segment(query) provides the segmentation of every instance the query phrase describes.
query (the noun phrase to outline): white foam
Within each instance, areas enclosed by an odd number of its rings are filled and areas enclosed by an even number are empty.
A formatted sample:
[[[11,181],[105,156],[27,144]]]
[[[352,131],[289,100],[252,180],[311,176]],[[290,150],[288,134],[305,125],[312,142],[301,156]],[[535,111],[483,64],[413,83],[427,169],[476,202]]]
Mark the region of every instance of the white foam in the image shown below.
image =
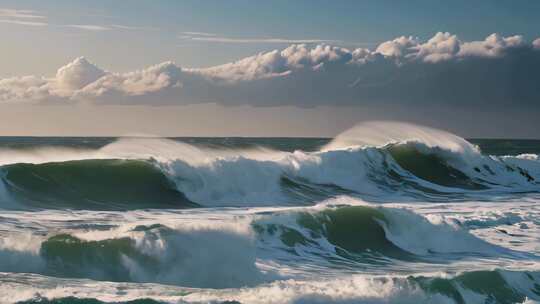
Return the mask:
[[[405,209],[380,208],[388,222],[388,224],[382,221],[380,222],[385,228],[387,238],[400,248],[418,255],[428,255],[432,253],[463,253],[504,254],[506,250],[502,248],[484,241],[471,234],[461,227],[450,222],[442,221],[438,221],[433,217],[431,222],[426,218]]]
[[[204,289],[192,289],[150,284],[142,286],[134,284],[116,283],[104,283],[82,280],[62,280],[24,275],[19,275],[3,284],[7,292],[0,294],[0,303],[10,303],[29,299],[38,294],[43,298],[57,298],[75,295],[80,298],[94,298],[108,302],[128,301],[143,298],[149,298],[170,303],[217,303],[225,301],[238,301],[242,303],[265,304],[312,304],[333,303],[337,304],[368,303],[442,303],[454,303],[448,298],[439,294],[426,294],[416,286],[408,283],[404,277],[397,277],[346,276],[342,278],[305,281],[303,280],[289,280],[279,281],[250,288],[244,288],[220,290]],[[5,282],[3,278],[11,276],[0,274],[0,282]]]
[[[410,198],[403,192],[429,196],[429,193],[422,193],[417,189],[406,189],[406,185],[389,177],[388,166],[405,178],[423,186],[444,193],[491,194],[495,191],[508,192],[538,191],[540,175],[540,163],[530,155],[504,158],[482,156],[477,148],[462,138],[443,131],[408,124],[384,122],[373,122],[360,125],[340,135],[320,151],[311,152],[297,151],[290,153],[258,148],[245,150],[211,149],[165,139],[149,138],[124,138],[96,150],[80,150],[61,148],[40,148],[32,150],[0,150],[0,165],[23,162],[38,163],[90,159],[141,159],[151,161],[174,181],[178,189],[193,201],[208,206],[256,206],[295,203],[283,192],[282,177],[306,181],[312,186],[333,185],[384,201]],[[440,186],[420,179],[403,170],[382,147],[390,143],[398,143],[411,145],[420,152],[426,154],[436,154],[448,163],[479,183],[488,184],[489,191],[474,191]],[[536,180],[528,178],[524,171]]]
[[[457,153],[469,155],[475,155],[479,153],[477,148],[462,138],[451,133],[436,129],[402,122],[380,121],[372,121],[358,124],[354,127],[340,134],[331,142],[323,148],[324,151],[340,149],[357,146],[368,147],[382,147],[391,144],[413,142],[422,143],[431,148],[439,148]]]

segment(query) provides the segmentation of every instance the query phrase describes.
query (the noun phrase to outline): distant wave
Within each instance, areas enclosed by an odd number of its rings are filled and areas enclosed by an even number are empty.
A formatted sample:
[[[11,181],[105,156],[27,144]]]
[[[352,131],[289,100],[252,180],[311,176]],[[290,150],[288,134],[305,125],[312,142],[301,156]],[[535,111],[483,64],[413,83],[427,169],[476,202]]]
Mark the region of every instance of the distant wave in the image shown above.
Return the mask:
[[[40,208],[101,209],[178,208],[200,206],[247,206],[309,204],[340,195],[346,194],[373,201],[396,201],[461,199],[489,195],[540,191],[540,163],[537,155],[524,155],[499,157],[483,155],[478,148],[460,137],[441,131],[411,125],[381,122],[361,125],[344,133],[319,151],[311,152],[297,151],[290,153],[259,148],[240,150],[204,148],[163,139],[122,139],[97,150],[84,150],[41,148],[28,151],[4,151],[0,164],[4,164],[2,168],[3,193],[1,198],[5,207],[10,201],[12,206],[36,206]]]

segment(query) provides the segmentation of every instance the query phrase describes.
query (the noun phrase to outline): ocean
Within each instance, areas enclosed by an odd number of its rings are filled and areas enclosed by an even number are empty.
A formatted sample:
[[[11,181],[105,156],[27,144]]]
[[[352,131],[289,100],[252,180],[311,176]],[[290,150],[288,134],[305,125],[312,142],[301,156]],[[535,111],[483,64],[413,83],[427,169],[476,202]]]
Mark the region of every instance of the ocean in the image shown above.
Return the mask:
[[[465,139],[443,131],[404,124],[378,123],[352,129],[334,138],[180,138],[0,137],[0,303],[338,303],[539,303],[540,294],[540,140],[498,139]]]

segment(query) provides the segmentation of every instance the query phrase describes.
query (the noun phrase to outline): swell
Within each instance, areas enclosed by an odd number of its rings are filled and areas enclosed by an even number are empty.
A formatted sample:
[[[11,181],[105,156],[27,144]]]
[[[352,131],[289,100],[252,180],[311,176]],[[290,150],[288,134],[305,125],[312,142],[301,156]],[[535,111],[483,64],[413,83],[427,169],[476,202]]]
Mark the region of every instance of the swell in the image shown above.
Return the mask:
[[[490,271],[477,271],[465,272],[452,278],[414,277],[409,277],[409,280],[415,282],[424,290],[430,293],[438,293],[446,296],[458,304],[464,304],[472,302],[471,296],[466,293],[471,292],[479,297],[485,303],[499,303],[503,304],[520,303],[524,303],[527,299],[532,300],[540,300],[540,274],[537,272],[516,272],[496,270]]]
[[[34,161],[29,163],[8,163],[2,167],[4,192],[1,198],[4,203],[42,208],[93,209],[181,208],[198,205],[210,207],[223,206],[262,206],[311,204],[341,195],[348,195],[379,202],[398,201],[438,201],[491,198],[502,195],[513,195],[540,191],[540,163],[537,155],[501,156],[483,155],[479,149],[460,137],[442,132],[409,127],[401,138],[395,138],[399,132],[387,138],[358,143],[348,137],[339,136],[331,143],[319,151],[310,152],[300,151],[288,152],[259,149],[244,150],[212,149],[164,139],[138,140],[120,140],[94,151],[74,152],[42,150],[36,151],[37,155],[20,156],[14,160]],[[381,132],[387,130],[380,127],[374,131]]]
[[[301,250],[305,248],[321,248],[319,252],[322,257],[331,261],[335,260],[333,255],[349,260],[357,262],[377,263],[377,258],[392,258],[413,261],[418,259],[413,254],[397,246],[388,239],[385,227],[387,220],[384,213],[377,209],[361,206],[333,208],[318,212],[302,212],[290,215],[292,218],[284,220],[262,219],[253,223],[253,227],[263,241],[271,242],[278,239],[287,249],[296,254],[301,255]]]
[[[160,283],[180,286],[214,288],[226,288],[244,286],[252,286],[272,278],[269,274],[262,273],[256,266],[256,250],[250,237],[233,229],[233,225],[222,227],[173,229],[156,223],[146,226],[129,227],[122,231],[87,231],[75,233],[69,231],[40,238],[36,237],[24,249],[16,242],[21,240],[20,235],[14,236],[13,244],[0,243],[0,271],[37,273],[49,276],[69,278],[84,278],[103,281]],[[96,238],[91,235],[102,235]]]
[[[184,159],[174,159],[156,164],[175,182],[178,189],[193,201],[206,206],[242,206],[248,204],[264,205],[310,203],[345,194],[372,201],[435,200],[462,199],[481,196],[490,198],[495,194],[513,194],[540,192],[540,162],[534,159],[519,157],[503,157],[485,156],[473,148],[469,152],[449,150],[445,147],[429,146],[424,143],[415,141],[388,144],[380,147],[352,147],[314,152],[295,151],[294,153],[270,152],[263,157],[256,158],[240,154],[221,157],[210,157],[200,164]]]
[[[325,303],[343,304],[348,303],[452,303],[456,304],[479,303],[498,303],[502,304],[531,303],[540,300],[540,273],[532,271],[508,271],[496,269],[488,271],[471,271],[454,274],[404,277],[396,276],[373,277],[365,276],[343,276],[338,278],[302,281],[298,280],[279,281],[250,288],[232,289],[223,291],[205,290],[173,291],[174,296],[164,297],[169,300],[163,300],[158,296],[144,298],[139,295],[138,300],[133,300],[134,296],[129,294],[130,290],[125,287],[127,295],[124,301],[99,300],[107,297],[107,294],[95,294],[95,298],[85,297],[61,296],[70,291],[56,292],[55,296],[48,298],[38,295],[33,298],[17,302],[21,304],[46,303],[54,304],[69,303],[93,304],[118,303],[150,303],[220,303],[224,304],[253,303],[275,303],[276,296],[280,296],[280,303],[304,303],[308,304]],[[141,291],[134,290],[140,295]],[[121,298],[117,294],[114,298]],[[83,291],[85,295],[90,293]]]
[[[538,261],[536,256],[503,248],[483,241],[461,228],[444,223],[434,224],[423,217],[409,211],[399,209],[362,206],[318,206],[295,210],[281,210],[243,216],[234,221],[193,223],[189,226],[170,227],[156,222],[148,222],[144,225],[122,227],[106,231],[64,231],[41,238],[37,237],[29,239],[27,248],[23,247],[21,235],[14,235],[14,242],[0,242],[0,271],[39,273],[55,277],[80,278],[121,282],[149,282],[201,288],[234,288],[244,286],[252,286],[281,278],[279,264],[308,275],[324,270],[327,274],[340,273],[344,270],[368,273],[386,273],[390,270],[403,272],[402,267],[413,272],[416,266],[423,271],[436,271],[444,264],[490,258],[522,259]],[[261,268],[257,264],[267,265]]]
[[[449,164],[447,160],[439,153],[434,149],[426,153],[422,153],[417,146],[409,144],[403,145],[391,145],[387,147],[387,150],[394,160],[398,163],[400,167],[418,178],[441,186],[452,187],[470,190],[478,190],[487,189],[488,187],[482,184],[479,180],[475,180],[467,175],[463,172]]]
[[[313,153],[297,152],[267,159],[258,159],[242,156],[215,157],[202,163],[195,163],[186,159],[159,160],[111,159],[93,159],[35,164],[21,163],[2,166],[2,181],[4,186],[3,201],[12,201],[15,205],[39,208],[55,208],[109,210],[152,208],[184,208],[198,206],[223,206],[309,204],[345,194],[376,201],[411,199],[432,200],[463,199],[471,196],[507,193],[539,192],[540,162],[533,159],[510,157],[495,158],[478,155],[474,162],[463,160],[462,155],[435,148],[430,148],[418,143],[405,143],[376,148],[357,148]]]
[[[23,163],[4,166],[2,180],[10,198],[23,205],[38,208],[55,208],[113,210],[148,208],[182,208],[195,206],[183,194],[179,192],[165,175],[155,167],[146,161],[109,159],[99,160],[84,160],[36,164],[27,164]]]
[[[431,263],[436,268],[439,263],[448,263],[457,259],[462,261],[473,260],[479,257],[496,257],[538,259],[535,255],[514,251],[494,245],[476,237],[461,227],[444,222],[436,224],[413,212],[401,209],[357,205],[349,206],[325,206],[322,210],[318,207],[304,211],[282,212],[259,218],[252,223],[252,227],[256,231],[259,242],[271,248],[278,248],[293,255],[286,258],[294,261],[298,258],[316,265],[326,265],[331,268],[345,266],[368,271],[378,272],[377,267],[385,265],[384,272],[396,265],[396,271],[404,264],[410,272],[414,267],[414,263],[422,263],[423,270],[428,269]]]
[[[67,297],[55,298],[51,299],[40,297],[35,297],[37,298],[16,302],[18,304],[38,304],[36,303],[43,304],[106,304],[104,303],[113,304],[161,304],[165,303],[165,302],[148,299],[143,298],[143,299],[130,300],[126,301],[116,302],[104,302],[94,298],[87,298]]]

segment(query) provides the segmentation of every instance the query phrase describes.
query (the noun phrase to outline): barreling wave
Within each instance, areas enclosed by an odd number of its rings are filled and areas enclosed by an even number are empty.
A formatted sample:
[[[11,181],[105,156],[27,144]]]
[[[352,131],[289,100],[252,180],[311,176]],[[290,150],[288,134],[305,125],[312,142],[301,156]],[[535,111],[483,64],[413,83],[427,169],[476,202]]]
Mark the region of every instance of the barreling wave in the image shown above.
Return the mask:
[[[329,198],[345,194],[372,201],[429,200],[463,199],[485,195],[540,192],[540,163],[537,155],[528,155],[497,157],[482,154],[480,150],[465,140],[449,133],[422,127],[391,123],[372,123],[359,126],[339,136],[328,145],[315,152],[296,151],[292,153],[265,149],[237,150],[204,148],[164,139],[122,139],[95,151],[55,151],[42,150],[17,156],[14,164],[3,158],[3,200],[44,208],[100,209],[173,208],[192,207],[193,203],[205,206],[232,206],[310,204]]]

